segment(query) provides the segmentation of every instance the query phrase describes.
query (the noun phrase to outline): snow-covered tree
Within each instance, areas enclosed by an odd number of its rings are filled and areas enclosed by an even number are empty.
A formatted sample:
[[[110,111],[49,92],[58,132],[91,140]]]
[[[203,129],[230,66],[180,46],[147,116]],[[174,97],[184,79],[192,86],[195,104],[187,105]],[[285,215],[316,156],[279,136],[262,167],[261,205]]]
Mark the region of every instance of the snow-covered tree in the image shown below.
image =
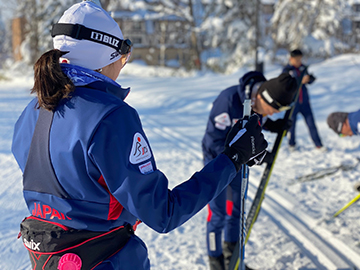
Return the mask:
[[[52,24],[58,21],[61,16],[66,9],[78,1],[72,0],[55,0],[51,1],[39,0],[18,0],[18,5],[15,16],[18,17],[24,17],[26,22],[24,26],[25,32],[25,39],[21,47],[24,60],[29,64],[33,64],[42,53],[52,48],[51,30]]]
[[[255,14],[256,0],[228,0],[224,1],[211,1],[205,6],[204,10],[206,15],[204,20],[200,26],[204,48],[208,50],[219,51],[219,55],[209,59],[208,64],[212,66],[217,66],[217,69],[224,71],[230,70],[235,66],[240,66],[249,60],[249,59],[254,57],[255,39]]]
[[[333,55],[341,42],[335,38],[338,33],[342,31],[342,21],[349,11],[350,7],[347,0],[310,0],[306,1],[298,0],[279,0],[275,7],[275,12],[272,21],[272,38],[275,44],[274,49],[281,48],[285,48],[290,50],[294,48],[301,48],[310,56],[328,57]]]
[[[143,0],[135,1],[125,0],[121,1],[113,0],[101,0],[102,7],[109,11],[123,9],[135,11],[139,9],[152,11],[165,15],[175,15],[188,22],[189,28],[185,31],[174,31],[169,38],[176,40],[185,33],[191,41],[191,46],[194,56],[191,63],[198,68],[202,66],[201,61],[203,60],[205,64],[214,68],[224,71],[227,67],[238,66],[246,61],[249,57],[253,57],[254,37],[254,24],[255,0],[177,0],[173,1],[165,0]],[[26,61],[31,65],[44,52],[52,47],[52,43],[50,33],[52,24],[56,22],[67,8],[78,1],[72,0],[55,0],[51,1],[39,0],[18,0],[17,12],[16,16],[26,18],[26,25],[23,26],[26,30],[26,37],[22,49]],[[212,58],[208,60],[210,55]]]
[[[165,0],[146,0],[143,2],[138,0],[138,3],[144,3],[144,9],[150,10],[161,14],[168,15],[174,15],[181,18],[187,22],[190,27],[189,30],[189,35],[191,44],[191,48],[193,52],[193,56],[192,63],[197,69],[201,69],[201,51],[202,49],[199,38],[198,29],[199,24],[202,20],[201,16],[202,16],[201,12],[202,6],[201,0],[177,0],[173,1]],[[171,36],[172,39],[178,40],[177,33],[173,33]]]
[[[1,35],[0,44],[0,68],[2,68],[4,64],[6,59],[10,58],[12,55],[12,35],[11,22],[10,18],[16,7],[15,2],[11,1],[0,0],[0,37]]]
[[[238,65],[243,62],[253,49],[254,37],[255,0],[189,0],[178,0],[174,1],[164,0],[146,0],[146,9],[169,15],[172,14],[182,18],[188,22],[190,26],[190,36],[192,47],[194,54],[194,62],[199,69],[202,62],[211,67],[223,71],[230,65]]]
[[[0,40],[0,60],[1,60],[0,64],[0,68],[1,68],[1,64],[5,58],[5,49],[6,43],[5,45],[6,40],[3,38],[1,39]],[[1,15],[2,15],[0,11],[0,36],[5,37],[6,35],[6,29],[5,24]]]

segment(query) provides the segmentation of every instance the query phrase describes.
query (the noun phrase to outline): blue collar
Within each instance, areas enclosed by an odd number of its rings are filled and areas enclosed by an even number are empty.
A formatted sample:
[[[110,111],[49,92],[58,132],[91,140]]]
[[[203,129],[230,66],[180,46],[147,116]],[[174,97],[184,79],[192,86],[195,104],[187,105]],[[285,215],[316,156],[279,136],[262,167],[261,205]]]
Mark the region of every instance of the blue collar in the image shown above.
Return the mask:
[[[123,88],[117,83],[111,79],[95,71],[75,65],[62,63],[60,65],[62,70],[69,79],[73,82],[75,86],[84,86],[89,87],[93,89],[97,89],[111,94],[123,100],[125,99],[129,92],[131,88]]]

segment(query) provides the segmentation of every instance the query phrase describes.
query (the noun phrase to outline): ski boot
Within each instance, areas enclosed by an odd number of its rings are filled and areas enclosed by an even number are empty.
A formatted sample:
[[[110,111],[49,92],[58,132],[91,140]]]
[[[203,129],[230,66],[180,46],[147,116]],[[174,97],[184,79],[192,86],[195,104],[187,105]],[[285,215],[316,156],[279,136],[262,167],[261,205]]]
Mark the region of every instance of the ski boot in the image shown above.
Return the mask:
[[[225,270],[224,261],[224,255],[220,255],[219,257],[215,257],[209,256],[209,260],[210,270]]]
[[[228,269],[229,267],[230,261],[236,245],[238,243],[236,242],[228,242],[224,241],[223,245],[223,249],[224,261],[225,269]]]

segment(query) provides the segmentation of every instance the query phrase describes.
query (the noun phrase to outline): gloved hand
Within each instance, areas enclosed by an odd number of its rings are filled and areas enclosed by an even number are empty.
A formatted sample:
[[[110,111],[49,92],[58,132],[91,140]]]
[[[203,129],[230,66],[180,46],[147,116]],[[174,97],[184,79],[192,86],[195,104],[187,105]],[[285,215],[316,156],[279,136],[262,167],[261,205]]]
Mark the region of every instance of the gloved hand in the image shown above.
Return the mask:
[[[313,83],[316,79],[316,77],[314,75],[310,74],[309,75],[309,80],[308,84],[309,84]]]
[[[254,165],[262,165],[263,163],[267,163],[271,162],[274,158],[274,154],[271,152],[265,151],[263,152],[249,160],[246,164],[250,167],[252,167]]]
[[[242,128],[243,123],[243,119],[239,120],[232,128],[229,132],[226,139],[225,144],[225,148],[223,152],[226,155],[231,159],[235,166],[238,172],[242,164],[244,164],[254,157],[258,156],[260,153],[264,152],[268,144],[263,135],[261,131],[262,129],[258,123],[259,119],[258,115],[253,115],[246,124],[244,128]]]
[[[292,125],[292,120],[290,119],[287,120],[283,119],[279,119],[275,121],[273,121],[269,119],[267,119],[263,126],[264,129],[269,131],[271,132],[278,133],[283,131],[284,130],[289,130]]]

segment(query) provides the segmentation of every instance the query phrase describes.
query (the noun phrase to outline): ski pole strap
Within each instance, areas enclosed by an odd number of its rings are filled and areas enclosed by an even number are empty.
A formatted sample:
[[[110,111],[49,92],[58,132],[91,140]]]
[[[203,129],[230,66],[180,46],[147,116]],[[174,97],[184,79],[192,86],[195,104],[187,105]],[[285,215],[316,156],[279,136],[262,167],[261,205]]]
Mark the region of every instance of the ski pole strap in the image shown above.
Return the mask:
[[[64,263],[64,258],[68,257],[68,254],[74,255],[80,259],[80,265],[82,265],[79,269],[89,270],[94,268],[106,259],[116,253],[124,247],[134,232],[130,224],[115,228],[107,232],[100,232],[72,229],[57,223],[44,220],[31,216],[24,219],[20,226],[20,232],[22,236],[23,243],[29,252],[30,257],[33,270],[45,270],[58,269],[59,262]]]

